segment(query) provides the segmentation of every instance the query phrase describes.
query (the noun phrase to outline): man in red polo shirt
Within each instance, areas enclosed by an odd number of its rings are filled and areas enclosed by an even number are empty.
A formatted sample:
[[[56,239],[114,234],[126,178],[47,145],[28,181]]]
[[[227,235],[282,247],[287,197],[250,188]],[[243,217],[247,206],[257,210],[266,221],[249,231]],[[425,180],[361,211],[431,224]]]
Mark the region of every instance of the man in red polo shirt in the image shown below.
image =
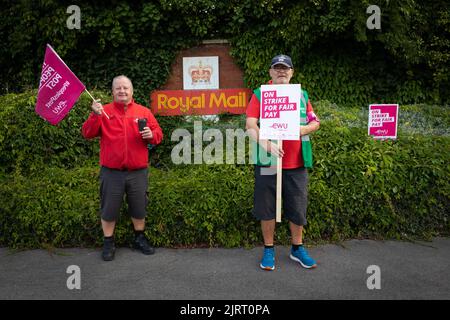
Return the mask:
[[[148,255],[154,253],[154,249],[149,244],[144,234],[147,199],[148,175],[148,144],[158,145],[161,141],[163,136],[160,126],[149,109],[134,102],[133,97],[133,87],[130,79],[122,75],[113,79],[112,88],[113,102],[103,106],[98,102],[94,102],[91,107],[93,111],[82,127],[82,134],[87,139],[100,137],[100,161],[101,169],[100,176],[101,222],[104,235],[104,244],[102,254],[103,260],[110,261],[114,259],[115,247],[113,236],[116,222],[118,218],[124,195],[127,194],[128,210],[134,226],[135,234],[133,247]],[[146,124],[140,132],[138,124],[139,119],[145,119]]]
[[[267,153],[268,163],[262,164],[262,160],[258,158],[255,168],[255,182],[253,215],[260,221],[265,246],[263,257],[260,264],[260,268],[271,271],[275,269],[274,235],[275,229],[276,199],[276,169],[270,166],[270,157],[282,157],[282,187],[283,209],[284,215],[289,221],[292,245],[290,258],[306,268],[316,268],[316,262],[308,254],[303,245],[302,231],[306,221],[308,175],[302,154],[302,141],[284,141],[281,149],[272,141],[259,139],[259,128],[258,123],[260,115],[260,101],[255,93],[251,99],[246,112],[247,116],[246,127],[250,135],[262,148],[258,154]],[[290,57],[284,54],[273,57],[269,71],[271,78],[270,84],[289,84],[294,72],[292,61]],[[305,125],[299,125],[300,136],[304,137],[318,130],[320,125],[318,119],[314,113],[306,92],[302,91],[303,103],[306,110],[307,117]],[[308,144],[310,139],[304,139]]]

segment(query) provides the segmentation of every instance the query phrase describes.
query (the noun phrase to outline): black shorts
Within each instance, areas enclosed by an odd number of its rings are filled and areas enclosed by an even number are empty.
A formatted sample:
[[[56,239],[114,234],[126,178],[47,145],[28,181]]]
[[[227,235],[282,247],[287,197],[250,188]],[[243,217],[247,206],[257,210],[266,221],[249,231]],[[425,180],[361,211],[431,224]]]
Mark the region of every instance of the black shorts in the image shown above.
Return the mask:
[[[307,205],[308,181],[308,173],[306,168],[303,167],[294,169],[282,169],[282,213],[285,218],[297,225],[307,225],[306,217]],[[255,166],[255,178],[254,201],[253,214],[256,219],[261,220],[271,220],[276,218],[276,168]]]
[[[100,173],[100,187],[101,209],[101,215],[102,219],[109,222],[118,220],[123,200],[125,193],[127,196],[128,212],[131,217],[138,219],[143,219],[146,215],[146,209],[148,201],[147,191],[148,183],[148,170],[147,168],[131,171],[123,171],[102,167]]]

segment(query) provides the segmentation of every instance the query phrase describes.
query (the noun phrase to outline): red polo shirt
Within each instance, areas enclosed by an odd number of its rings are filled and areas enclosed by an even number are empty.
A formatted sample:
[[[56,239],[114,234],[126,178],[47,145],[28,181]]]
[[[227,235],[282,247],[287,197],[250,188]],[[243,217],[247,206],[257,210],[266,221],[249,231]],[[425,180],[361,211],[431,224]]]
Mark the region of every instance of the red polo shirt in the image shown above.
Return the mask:
[[[302,147],[301,140],[296,141],[294,140],[283,140],[283,144],[282,149],[284,150],[284,154],[282,164],[282,169],[293,169],[305,166],[304,165],[302,154]],[[260,102],[254,93],[247,107],[246,113],[247,117],[255,118],[260,119]],[[318,120],[314,113],[311,103],[308,98],[307,107],[307,121],[318,121]],[[300,124],[299,129],[300,131]]]

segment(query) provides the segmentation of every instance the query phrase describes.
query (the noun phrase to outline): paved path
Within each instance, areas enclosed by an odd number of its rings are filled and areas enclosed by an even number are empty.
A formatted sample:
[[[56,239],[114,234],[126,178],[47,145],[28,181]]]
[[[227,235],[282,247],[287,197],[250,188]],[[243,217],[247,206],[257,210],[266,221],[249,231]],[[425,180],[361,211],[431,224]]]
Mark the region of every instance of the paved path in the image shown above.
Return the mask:
[[[114,262],[103,262],[100,258],[100,249],[56,249],[53,253],[43,250],[35,250],[15,252],[5,248],[0,248],[0,299],[97,299],[230,300],[333,299],[450,299],[450,238],[437,238],[430,242],[415,242],[356,240],[347,241],[339,245],[329,244],[310,247],[309,252],[319,263],[318,269],[305,270],[288,258],[289,247],[276,247],[276,270],[272,272],[260,270],[258,266],[262,251],[261,247],[250,249],[172,249],[158,248],[154,256],[146,256],[127,248],[118,248]],[[67,281],[74,274],[65,272],[71,264],[80,267],[81,289],[68,290]],[[368,278],[375,278],[375,272],[367,273],[367,268],[372,265],[379,266],[381,288],[369,290],[367,286]]]

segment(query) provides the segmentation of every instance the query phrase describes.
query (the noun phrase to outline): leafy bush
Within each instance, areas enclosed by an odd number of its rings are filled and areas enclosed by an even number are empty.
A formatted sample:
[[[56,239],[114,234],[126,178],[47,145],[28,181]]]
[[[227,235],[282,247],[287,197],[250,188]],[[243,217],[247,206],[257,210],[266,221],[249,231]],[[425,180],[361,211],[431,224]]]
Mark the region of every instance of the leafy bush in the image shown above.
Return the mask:
[[[147,233],[152,243],[158,246],[201,245],[233,247],[257,241],[259,225],[251,218],[252,196],[251,166],[192,166],[165,171],[151,168],[147,225]],[[98,167],[88,166],[68,170],[52,167],[44,170],[37,175],[29,177],[11,175],[2,177],[0,190],[2,205],[0,211],[0,244],[14,247],[77,246],[91,246],[101,243],[102,237],[99,222],[99,206]],[[126,215],[126,205],[124,205],[121,218],[116,228],[115,236],[118,243],[125,244],[131,240],[132,230],[130,219]]]
[[[429,237],[450,234],[450,195],[448,154],[450,154],[449,109],[435,106],[401,106],[398,141],[375,141],[367,135],[367,108],[342,108],[326,101],[313,103],[321,121],[321,129],[313,135],[314,168],[310,171],[308,225],[305,230],[305,238],[312,241],[366,237],[389,238]],[[0,122],[3,126],[0,141],[1,166],[0,177],[0,245],[16,247],[75,246],[100,245],[102,236],[99,221],[98,142],[85,141],[80,134],[81,125],[89,112],[90,98],[83,96],[67,118],[57,127],[53,127],[38,117],[33,110],[35,91],[17,95],[9,94],[0,99]],[[258,223],[251,216],[253,201],[253,170],[251,165],[174,165],[170,160],[170,150],[176,142],[167,142],[175,128],[182,127],[192,132],[192,123],[183,118],[159,118],[165,134],[165,144],[151,151],[156,167],[151,168],[150,174],[147,234],[156,246],[186,246],[199,245],[233,247],[258,243],[262,240]],[[224,130],[231,128],[244,128],[245,116],[222,116],[220,123],[204,123],[203,130],[214,127]],[[116,238],[120,244],[127,244],[133,235],[130,220],[123,215],[116,229]],[[289,243],[288,227],[285,221],[277,226],[276,243]],[[94,95],[107,101],[107,94],[95,91]]]
[[[310,182],[310,209],[313,229],[318,231],[314,236],[322,237],[327,235],[333,238],[368,236],[376,237],[399,238],[415,235],[428,236],[450,231],[450,224],[448,211],[450,195],[448,176],[449,165],[446,158],[450,150],[450,141],[448,137],[436,137],[418,135],[412,136],[400,134],[397,141],[377,141],[367,136],[366,130],[354,127],[343,127],[339,120],[323,121],[320,132],[314,136],[315,165]]]
[[[72,168],[88,162],[97,161],[99,148],[97,143],[92,143],[82,138],[81,127],[91,111],[90,107],[92,100],[87,94],[83,94],[75,106],[58,126],[53,126],[38,116],[34,111],[37,91],[35,90],[19,94],[9,94],[2,96],[0,103],[0,121],[2,128],[0,135],[0,167],[2,172],[15,172],[27,174],[40,170],[46,166],[58,166],[64,168]],[[93,92],[94,96],[106,102],[108,98],[106,94],[99,92]]]

